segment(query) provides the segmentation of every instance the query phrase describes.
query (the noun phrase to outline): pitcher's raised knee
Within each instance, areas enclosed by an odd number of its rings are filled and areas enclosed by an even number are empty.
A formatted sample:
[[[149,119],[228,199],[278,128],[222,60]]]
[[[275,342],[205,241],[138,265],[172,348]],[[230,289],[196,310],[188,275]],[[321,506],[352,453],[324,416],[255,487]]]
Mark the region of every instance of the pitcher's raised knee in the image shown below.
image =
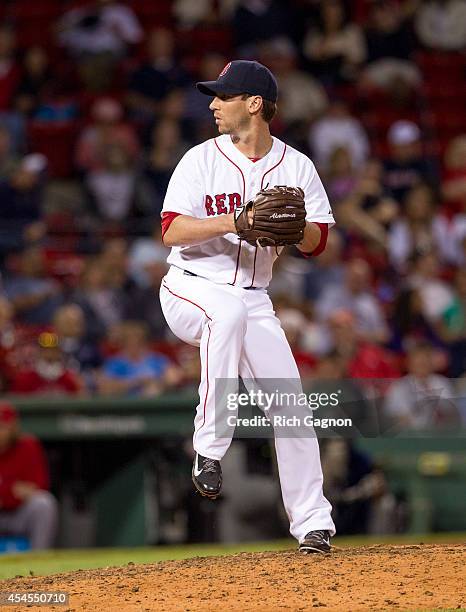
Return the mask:
[[[230,298],[225,301],[225,306],[223,310],[219,312],[213,322],[215,326],[233,333],[240,330],[244,333],[246,330],[248,314],[247,309],[243,302],[238,298]]]

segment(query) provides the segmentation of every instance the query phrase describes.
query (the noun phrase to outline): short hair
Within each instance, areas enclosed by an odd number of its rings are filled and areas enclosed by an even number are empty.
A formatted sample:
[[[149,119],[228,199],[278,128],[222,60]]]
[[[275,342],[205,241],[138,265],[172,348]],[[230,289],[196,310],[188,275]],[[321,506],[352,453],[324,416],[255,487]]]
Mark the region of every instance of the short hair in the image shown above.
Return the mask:
[[[277,107],[276,103],[262,98],[263,105],[261,111],[261,116],[264,121],[270,124],[275,115],[277,111]],[[255,95],[257,94],[250,94],[246,93],[242,95],[244,100]]]

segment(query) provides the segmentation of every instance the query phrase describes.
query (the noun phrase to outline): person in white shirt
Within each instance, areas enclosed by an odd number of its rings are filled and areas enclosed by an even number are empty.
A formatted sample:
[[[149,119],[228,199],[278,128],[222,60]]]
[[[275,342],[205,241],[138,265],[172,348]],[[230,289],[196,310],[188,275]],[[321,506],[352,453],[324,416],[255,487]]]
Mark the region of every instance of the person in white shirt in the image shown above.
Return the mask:
[[[370,149],[367,135],[359,120],[351,116],[344,101],[335,98],[330,103],[326,113],[312,125],[309,134],[309,146],[319,170],[324,172],[328,170],[330,159],[335,150],[343,147],[347,149],[350,155],[353,168],[361,167],[368,157]]]
[[[421,4],[414,19],[414,26],[417,35],[422,44],[433,49],[448,51],[464,51],[466,44],[466,4],[465,0],[429,0]]]
[[[393,382],[387,394],[384,407],[386,414],[396,427],[411,429],[426,429],[441,426],[454,426],[459,424],[460,418],[455,398],[455,391],[447,378],[435,373],[435,364],[432,346],[424,342],[411,347],[408,353],[407,360],[408,374],[402,378]]]
[[[113,0],[97,0],[84,6],[72,9],[64,14],[57,26],[58,42],[77,60],[81,77],[87,87],[92,90],[105,90],[111,81],[116,62],[125,55],[128,45],[135,45],[143,40],[143,31],[136,16],[130,7]]]

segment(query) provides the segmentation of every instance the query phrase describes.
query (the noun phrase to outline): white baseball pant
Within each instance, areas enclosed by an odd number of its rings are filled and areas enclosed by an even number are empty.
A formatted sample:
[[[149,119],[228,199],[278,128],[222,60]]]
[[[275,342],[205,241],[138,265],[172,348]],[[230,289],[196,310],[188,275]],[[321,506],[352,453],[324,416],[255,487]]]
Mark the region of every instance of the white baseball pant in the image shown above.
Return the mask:
[[[299,373],[292,353],[266,290],[262,289],[250,290],[229,285],[219,285],[201,277],[186,275],[182,269],[172,266],[162,281],[160,292],[161,306],[170,329],[183,341],[200,347],[201,375],[199,390],[200,401],[196,410],[193,441],[195,451],[207,457],[221,461],[231,442],[231,437],[219,437],[214,431],[223,407],[215,406],[215,379],[226,379],[237,381],[239,375],[244,379],[299,379]],[[310,530],[325,529],[334,535],[335,529],[331,516],[331,506],[322,493],[323,480],[317,437],[274,437],[283,502],[290,522],[290,532],[300,542]]]

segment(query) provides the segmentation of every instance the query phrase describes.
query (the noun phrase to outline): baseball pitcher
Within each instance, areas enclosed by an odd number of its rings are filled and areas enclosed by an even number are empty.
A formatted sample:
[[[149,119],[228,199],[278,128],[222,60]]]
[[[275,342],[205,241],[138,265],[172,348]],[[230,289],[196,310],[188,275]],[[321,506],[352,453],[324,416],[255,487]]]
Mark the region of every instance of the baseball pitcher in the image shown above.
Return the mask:
[[[327,196],[311,159],[269,134],[269,125],[276,111],[277,85],[273,74],[259,62],[239,60],[228,63],[215,81],[197,83],[198,90],[212,98],[210,106],[220,135],[194,147],[186,153],[174,171],[167,190],[162,213],[162,232],[164,244],[172,248],[168,260],[171,267],[161,283],[160,296],[163,311],[170,328],[182,340],[200,348],[202,370],[193,441],[195,453],[192,475],[194,486],[204,496],[215,499],[219,495],[222,484],[221,461],[231,442],[231,436],[216,436],[216,422],[227,415],[215,402],[215,380],[300,379],[297,366],[267,292],[274,262],[285,245],[295,245],[305,256],[318,255],[325,247],[328,231],[334,220]],[[275,434],[275,444],[283,501],[290,523],[290,532],[299,541],[299,551],[306,552],[330,552],[330,538],[335,532],[330,505],[324,496],[318,443],[315,436],[279,436]]]

